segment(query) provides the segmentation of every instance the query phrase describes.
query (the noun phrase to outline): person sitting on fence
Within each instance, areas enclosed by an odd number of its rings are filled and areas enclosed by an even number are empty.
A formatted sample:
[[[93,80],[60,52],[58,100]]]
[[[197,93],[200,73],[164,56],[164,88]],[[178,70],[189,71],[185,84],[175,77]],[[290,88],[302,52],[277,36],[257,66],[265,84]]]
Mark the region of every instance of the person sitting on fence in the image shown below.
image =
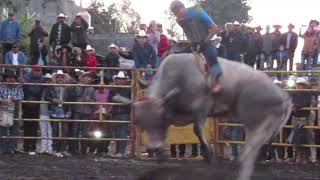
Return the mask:
[[[52,113],[49,109],[49,105],[45,103],[41,104],[40,105],[40,111],[39,118],[45,120],[47,121],[45,121],[40,121],[39,123],[41,138],[52,138],[52,129],[51,122],[48,121],[50,118],[50,114]],[[41,139],[41,148],[39,153],[46,153],[51,154],[53,153],[52,144],[52,139]],[[49,85],[48,87],[44,87],[44,89],[41,96],[41,101],[45,101],[50,89]],[[47,73],[44,77],[44,83],[51,83],[51,78],[52,78],[51,74]]]
[[[125,105],[127,106],[113,106],[111,114],[112,114],[112,118],[113,120],[122,121],[129,121],[130,119],[129,114],[130,116],[130,109],[131,109],[129,105]],[[124,123],[119,123],[114,126],[114,137],[117,138],[128,138],[128,124]],[[121,88],[119,89],[112,89],[109,96],[109,101],[112,102],[112,98],[116,95],[118,94],[126,98],[132,99],[131,98],[131,90],[126,88]],[[127,141],[116,141],[116,148],[115,157],[121,157],[125,156],[126,153]],[[113,77],[113,82],[114,80],[115,85],[126,85],[127,83],[127,77],[123,71],[119,71],[119,73]]]
[[[74,93],[73,89],[69,87],[63,86],[52,86],[49,91],[49,93],[46,99],[52,103],[51,110],[53,112],[50,117],[50,118],[55,119],[60,119],[65,120],[71,117],[71,109],[69,105],[63,104],[66,101],[70,101],[71,98]],[[67,140],[60,139],[58,140],[53,140],[53,154],[58,157],[68,156],[70,155],[67,151]],[[68,133],[68,129],[69,123],[65,122],[60,123],[58,122],[53,122],[51,123],[52,127],[52,136],[56,138],[56,137],[60,137],[59,135],[62,137],[67,137]],[[62,70],[58,70],[57,72],[52,75],[52,82],[56,84],[64,84],[68,83],[68,81],[69,75],[63,72]],[[61,126],[61,134],[59,134],[59,130],[60,124]]]
[[[66,66],[71,62],[69,62],[71,58],[71,48],[67,45],[62,45],[64,46],[57,45],[55,48],[54,55],[55,53],[55,59],[56,57],[59,66]]]
[[[294,127],[292,131],[292,135],[289,136],[287,141],[292,144],[296,145],[307,144],[310,142],[311,134],[307,130],[302,127],[308,125],[308,118],[310,114],[310,110],[302,110],[302,108],[309,107],[310,107],[312,98],[312,94],[309,92],[303,92],[299,91],[301,92],[292,92],[291,94],[294,106],[293,107],[292,115],[294,116],[292,124]],[[309,154],[307,150],[307,148],[301,147],[295,147],[296,149],[296,160],[294,160],[298,163],[305,163],[307,159]],[[296,87],[298,90],[301,89],[306,89],[310,88],[309,83],[306,79],[302,77],[298,77],[296,81]],[[284,154],[281,155],[284,156]]]
[[[75,101],[78,102],[94,102],[96,101],[95,96],[95,89],[92,87],[83,87],[79,86],[74,88]],[[92,116],[93,106],[81,104],[73,106],[74,118],[74,119],[79,120],[91,120]],[[88,137],[88,134],[86,132],[89,123],[85,122],[74,122],[72,126],[72,137],[76,138],[81,137]],[[92,72],[85,72],[80,79],[79,85],[88,85],[92,83]],[[82,155],[87,153],[88,141],[82,140],[81,141],[81,151]],[[78,153],[79,147],[79,141],[73,141],[71,145],[71,152],[76,153]]]
[[[20,52],[17,44],[13,44],[12,47],[11,51],[7,52],[5,56],[5,64],[12,65],[25,65],[27,63],[26,60],[25,54],[21,51]]]
[[[310,25],[303,35],[301,33],[301,28],[300,31],[299,36],[303,38],[304,39],[304,43],[301,56],[301,63],[303,66],[303,70],[311,70],[312,66],[313,59],[317,46],[318,46],[317,35],[316,33]],[[306,61],[306,65],[305,63]]]
[[[18,134],[18,121],[14,121],[15,114],[14,109],[15,111],[15,105],[17,101],[23,100],[24,96],[21,86],[17,85],[9,85],[1,84],[0,87],[0,136],[17,136]],[[0,139],[0,154],[15,153],[17,148],[17,143],[15,139]],[[17,77],[14,71],[9,70],[5,70],[4,75],[3,73],[4,82],[9,83],[15,83]]]
[[[110,125],[110,123],[98,123],[94,122],[96,123],[90,123],[89,126],[88,130],[87,130],[89,137],[98,138],[110,138],[112,137],[112,133]],[[89,152],[92,153],[96,152],[97,155],[107,155],[110,142],[111,141],[106,141],[104,140],[100,141],[96,140],[98,141],[91,141],[89,147]],[[96,105],[95,108],[93,115],[95,120],[100,120],[100,115],[102,119],[103,120],[110,119],[112,108],[112,106],[100,105]],[[108,102],[109,96],[109,88],[101,87],[97,87],[95,90],[95,94],[96,102],[100,102],[104,103]]]
[[[106,56],[104,61],[102,62],[102,66],[105,67],[120,67],[120,63],[119,58],[120,60],[120,55],[118,53],[118,47],[114,44],[110,44],[108,48],[109,50],[107,56]],[[112,77],[118,73],[118,71],[114,70],[108,70],[105,72],[105,76],[108,81],[112,81]]]

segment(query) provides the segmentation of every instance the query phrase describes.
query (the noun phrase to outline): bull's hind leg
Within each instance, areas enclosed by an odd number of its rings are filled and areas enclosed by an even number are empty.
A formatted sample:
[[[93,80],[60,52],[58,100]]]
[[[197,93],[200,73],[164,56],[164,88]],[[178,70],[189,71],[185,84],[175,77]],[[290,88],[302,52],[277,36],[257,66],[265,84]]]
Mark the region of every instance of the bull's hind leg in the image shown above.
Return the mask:
[[[284,114],[279,112],[271,113],[265,118],[261,117],[263,120],[261,121],[262,123],[255,127],[246,128],[246,144],[242,153],[239,160],[240,160],[241,164],[240,174],[239,175],[238,180],[249,180],[254,169],[254,166],[255,160],[258,154],[260,149],[272,136],[280,127],[284,125],[285,121],[286,118]]]
[[[201,146],[205,147],[203,149],[202,155],[206,162],[210,163],[212,158],[212,149],[208,143],[207,142],[204,135],[203,128],[205,124],[206,120],[205,117],[203,118],[199,119],[198,118],[196,122],[195,120],[194,127],[194,132],[198,138],[200,142]]]

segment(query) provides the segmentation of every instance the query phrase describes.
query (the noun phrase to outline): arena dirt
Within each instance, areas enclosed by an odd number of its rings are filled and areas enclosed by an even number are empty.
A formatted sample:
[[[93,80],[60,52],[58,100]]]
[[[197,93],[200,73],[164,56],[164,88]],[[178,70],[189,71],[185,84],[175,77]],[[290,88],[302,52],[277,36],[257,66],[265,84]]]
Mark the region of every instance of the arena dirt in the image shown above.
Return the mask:
[[[160,162],[153,160],[144,160],[140,161],[123,159],[116,159],[99,156],[75,156],[63,158],[59,158],[51,156],[42,155],[30,156],[22,154],[20,155],[1,155],[0,162],[0,180],[10,179],[21,180],[19,179],[29,180],[33,179],[40,180],[52,179],[53,180],[105,180],[185,180],[232,180],[236,178],[238,167],[237,163],[231,163],[228,161],[214,161],[209,165],[199,160],[168,160]],[[313,180],[320,179],[319,165],[315,164],[298,165],[292,164],[274,164],[270,165],[258,164],[252,179],[255,180]]]

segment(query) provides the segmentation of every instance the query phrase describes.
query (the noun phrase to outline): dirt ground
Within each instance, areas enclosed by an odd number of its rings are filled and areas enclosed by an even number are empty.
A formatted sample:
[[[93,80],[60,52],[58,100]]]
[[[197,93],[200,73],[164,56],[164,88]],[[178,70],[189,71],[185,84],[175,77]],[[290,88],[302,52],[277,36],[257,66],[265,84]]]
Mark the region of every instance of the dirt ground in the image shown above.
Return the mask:
[[[22,179],[29,180],[33,179],[40,180],[52,179],[53,180],[105,180],[184,180],[232,180],[236,179],[238,164],[226,161],[214,161],[209,165],[199,160],[167,160],[162,162],[158,162],[154,160],[146,160],[142,161],[123,159],[115,159],[99,156],[76,156],[63,158],[41,155],[32,156],[20,154],[22,155],[1,155],[0,162],[0,180],[11,179],[18,180]],[[252,179],[257,180],[313,180],[320,179],[319,165],[313,164],[300,165],[288,164],[276,164],[270,165],[258,164]]]

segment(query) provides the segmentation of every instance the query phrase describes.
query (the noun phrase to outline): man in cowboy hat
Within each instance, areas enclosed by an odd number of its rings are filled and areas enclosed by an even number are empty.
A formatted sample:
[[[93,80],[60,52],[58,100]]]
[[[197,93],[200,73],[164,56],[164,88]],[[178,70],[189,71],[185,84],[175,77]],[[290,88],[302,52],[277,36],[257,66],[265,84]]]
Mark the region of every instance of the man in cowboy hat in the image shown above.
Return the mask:
[[[50,35],[49,43],[53,50],[55,47],[57,45],[65,45],[69,43],[71,38],[71,33],[70,26],[65,23],[66,17],[63,13],[60,13],[57,17],[57,23],[55,23],[52,27]]]
[[[41,49],[45,49],[45,51],[47,54],[47,48],[43,48],[44,45],[43,45],[45,37],[47,37],[49,34],[47,30],[42,24],[40,19],[38,17],[35,21],[35,23],[30,30],[29,29],[28,35],[30,38],[30,46],[29,44],[31,58],[38,61],[39,57],[42,56],[41,58],[45,58],[46,54],[45,55],[44,54]],[[38,46],[41,44],[41,47]],[[37,63],[33,63],[31,64],[35,64]]]
[[[48,90],[48,94],[46,98],[46,100],[51,102],[52,103],[51,108],[52,113],[49,118],[56,119],[65,119],[70,118],[71,114],[71,109],[70,105],[63,104],[63,102],[68,101],[70,101],[73,93],[73,89],[71,87],[59,86],[53,86]],[[58,157],[68,156],[70,155],[67,151],[67,141],[65,140],[53,140],[52,145],[53,150],[53,154]],[[68,74],[64,73],[62,70],[58,70],[57,72],[52,74],[52,82],[56,84],[64,84],[68,82]],[[58,137],[59,135],[59,122],[53,122],[51,123],[52,129],[52,137]],[[62,122],[61,130],[62,134],[61,133],[62,137],[67,137],[69,124],[65,122]]]
[[[284,46],[285,50],[288,54],[289,58],[289,70],[292,71],[293,65],[294,54],[297,47],[298,41],[298,37],[297,33],[293,32],[293,30],[295,27],[291,22],[288,26],[288,32],[284,33],[282,36],[282,43]]]
[[[118,47],[114,44],[112,44],[108,46],[108,53],[104,60],[102,64],[104,68],[105,67],[119,67],[120,65],[120,60],[119,62],[120,56],[118,53]],[[113,70],[107,70],[106,75],[107,80],[111,81],[113,76],[119,71]]]
[[[213,35],[218,33],[217,26],[204,10],[198,7],[192,7],[187,9],[183,3],[179,0],[175,0],[171,3],[170,8],[171,12],[177,17],[177,21],[184,31],[189,41],[196,44],[200,45],[200,51],[204,53],[210,67],[210,81],[211,91],[214,93],[220,92],[221,88],[219,81],[219,77],[223,74],[220,66],[217,60],[218,53],[216,48],[210,43],[210,39],[214,36]]]
[[[282,27],[281,25],[275,24],[274,26],[273,24],[274,31],[272,32],[273,40],[273,45],[272,50],[274,54],[279,48],[282,42],[281,39],[282,41],[282,35],[280,31],[280,30]]]
[[[113,106],[112,109],[111,113],[112,115],[112,119],[117,120],[124,121],[128,121],[130,116],[130,109],[131,109],[129,105],[125,105],[127,106]],[[116,138],[127,138],[128,134],[128,124],[121,123],[116,125],[114,129],[114,133]],[[112,102],[112,98],[116,95],[118,94],[126,98],[132,99],[131,98],[131,90],[126,88],[114,89],[114,88],[110,90],[109,98],[109,102]],[[127,143],[126,141],[117,141],[116,144],[116,149],[115,156],[118,157],[122,157],[125,155]],[[113,78],[115,85],[126,85],[127,81],[127,77],[123,71],[119,71],[119,73],[113,77]]]
[[[1,25],[0,35],[2,43],[3,51],[3,60],[5,57],[6,53],[12,49],[12,45],[20,42],[21,36],[21,29],[20,24],[16,21],[13,13],[11,12],[9,12],[8,17],[8,19],[2,22]]]
[[[133,60],[134,58],[136,68],[145,68],[150,67],[155,68],[156,66],[156,53],[153,47],[147,42],[148,36],[145,31],[141,30],[136,37],[136,41],[133,47],[132,54],[133,52]]]
[[[23,100],[24,96],[24,95],[23,91],[21,87],[22,86],[1,84],[0,87],[0,136],[17,136],[18,134],[18,122],[13,120],[14,116],[15,102],[22,100]],[[16,140],[12,139],[4,139],[0,140],[0,152],[1,154],[6,153],[14,153],[16,152],[17,144]],[[3,75],[4,81],[6,83],[15,83],[17,78],[17,77],[14,71],[7,69],[6,69]]]

